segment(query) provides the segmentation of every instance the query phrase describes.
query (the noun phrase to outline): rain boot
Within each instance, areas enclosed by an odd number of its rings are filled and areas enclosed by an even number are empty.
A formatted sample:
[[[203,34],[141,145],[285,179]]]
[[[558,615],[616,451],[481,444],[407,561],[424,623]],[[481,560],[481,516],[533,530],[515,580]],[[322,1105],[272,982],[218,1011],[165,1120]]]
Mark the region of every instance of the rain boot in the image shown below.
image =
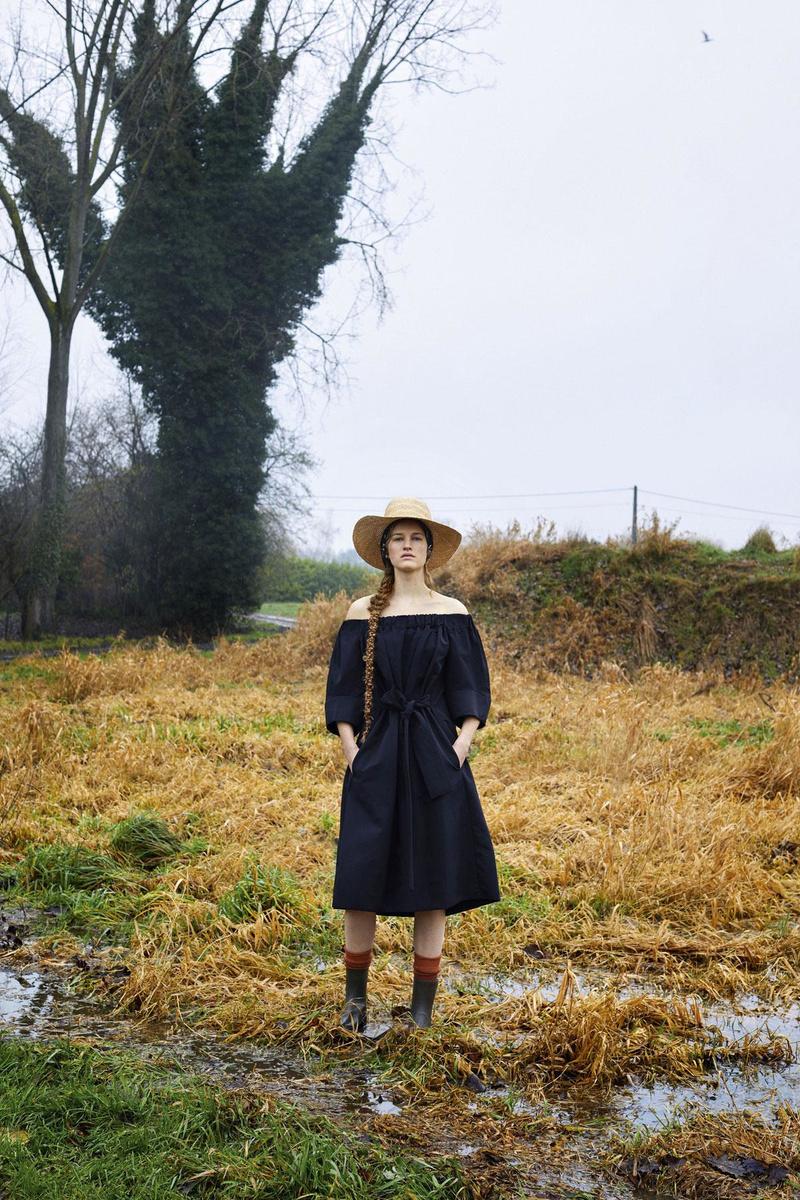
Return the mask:
[[[412,1022],[421,1027],[429,1027],[432,1022],[432,1010],[438,983],[441,955],[433,957],[425,957],[414,951],[413,987],[410,1007]]]
[[[346,978],[345,989],[345,1002],[340,1014],[339,1022],[340,1026],[353,1032],[362,1032],[366,1024],[367,1010],[367,982],[372,950],[364,952],[355,952],[345,951]]]
[[[413,982],[411,1003],[410,1007],[412,1019],[417,1026],[428,1027],[432,1024],[432,1010],[439,979],[427,980],[414,978]]]

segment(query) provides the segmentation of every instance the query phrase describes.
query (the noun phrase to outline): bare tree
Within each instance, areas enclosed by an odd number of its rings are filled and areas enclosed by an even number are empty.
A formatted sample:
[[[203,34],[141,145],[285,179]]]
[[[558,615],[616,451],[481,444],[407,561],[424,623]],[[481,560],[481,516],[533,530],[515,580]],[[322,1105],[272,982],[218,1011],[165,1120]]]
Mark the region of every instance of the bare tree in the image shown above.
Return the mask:
[[[62,547],[65,495],[66,420],[71,342],[75,324],[112,251],[124,214],[111,225],[101,209],[103,189],[124,166],[122,134],[113,119],[120,105],[145,104],[154,87],[167,94],[167,121],[172,113],[171,98],[180,96],[187,46],[193,63],[215,22],[241,0],[173,0],[165,17],[168,30],[156,52],[137,71],[122,75],[135,38],[137,18],[154,4],[148,0],[138,6],[130,0],[63,0],[63,7],[46,0],[46,7],[55,17],[61,45],[54,58],[39,49],[34,37],[26,46],[21,33],[16,33],[5,85],[0,88],[0,199],[10,225],[11,245],[0,257],[27,280],[47,320],[50,348],[40,490],[27,570],[18,585],[23,605],[22,636],[29,639],[55,627],[55,595]],[[166,126],[146,129],[140,149],[140,177],[144,176]],[[67,114],[59,113],[65,83],[69,98]],[[42,107],[48,100],[51,108],[42,116]]]

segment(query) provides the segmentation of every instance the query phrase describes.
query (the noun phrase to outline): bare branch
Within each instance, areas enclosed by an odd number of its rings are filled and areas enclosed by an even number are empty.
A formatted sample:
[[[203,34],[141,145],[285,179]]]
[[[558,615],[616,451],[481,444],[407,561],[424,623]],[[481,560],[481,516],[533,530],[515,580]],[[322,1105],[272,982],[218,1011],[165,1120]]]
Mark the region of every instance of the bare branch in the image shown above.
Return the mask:
[[[49,323],[55,317],[55,303],[49,296],[36,268],[19,210],[13,197],[8,191],[4,183],[0,179],[0,200],[9,218],[17,245],[23,261],[23,270]]]

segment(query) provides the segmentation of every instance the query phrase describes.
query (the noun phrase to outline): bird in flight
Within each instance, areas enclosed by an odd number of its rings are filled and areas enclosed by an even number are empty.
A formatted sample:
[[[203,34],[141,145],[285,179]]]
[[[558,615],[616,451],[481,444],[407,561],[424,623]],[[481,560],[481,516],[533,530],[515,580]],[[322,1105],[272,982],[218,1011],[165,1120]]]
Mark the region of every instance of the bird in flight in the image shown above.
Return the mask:
[[[708,33],[704,30],[702,30],[704,42],[710,42],[714,40],[714,39],[710,37]]]

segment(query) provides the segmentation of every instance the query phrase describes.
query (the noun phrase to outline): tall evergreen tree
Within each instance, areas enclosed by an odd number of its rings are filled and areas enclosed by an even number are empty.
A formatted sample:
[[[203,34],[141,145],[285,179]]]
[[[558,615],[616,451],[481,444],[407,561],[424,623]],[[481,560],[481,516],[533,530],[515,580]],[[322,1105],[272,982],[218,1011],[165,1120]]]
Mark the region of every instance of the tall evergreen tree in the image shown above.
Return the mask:
[[[159,416],[160,592],[163,625],[199,636],[220,629],[233,606],[253,602],[256,573],[264,551],[255,501],[264,484],[265,444],[277,424],[265,399],[281,362],[292,352],[303,314],[319,298],[323,271],[339,257],[344,240],[337,233],[378,88],[405,70],[413,77],[418,63],[473,19],[464,0],[373,0],[372,4],[328,5],[327,16],[350,14],[350,39],[356,47],[338,87],[288,162],[283,151],[266,152],[285,82],[322,35],[319,20],[288,50],[281,46],[288,11],[308,21],[312,4],[283,0],[283,19],[276,28],[269,0],[256,0],[233,48],[227,73],[210,97],[188,63],[183,92],[158,156],[141,184],[140,141],[163,120],[168,98],[151,86],[143,113],[134,91],[136,118],[119,108],[126,151],[125,177],[119,199],[124,208],[130,190],[139,186],[138,199],[90,306],[111,342],[113,354],[141,385],[146,402]],[[130,70],[140,72],[148,58],[160,52],[161,36],[153,0],[147,0],[138,19]],[[271,48],[263,48],[267,29],[273,35]]]

